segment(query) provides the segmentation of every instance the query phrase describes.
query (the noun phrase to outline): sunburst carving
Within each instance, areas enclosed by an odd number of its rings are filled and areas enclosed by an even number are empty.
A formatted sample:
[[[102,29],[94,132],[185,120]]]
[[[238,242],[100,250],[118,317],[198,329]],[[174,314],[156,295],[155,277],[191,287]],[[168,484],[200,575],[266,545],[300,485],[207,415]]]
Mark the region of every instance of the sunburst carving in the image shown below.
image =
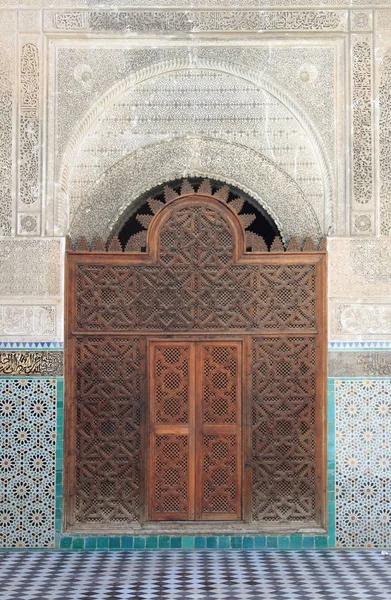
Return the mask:
[[[276,253],[286,252],[290,253],[307,252],[327,252],[327,237],[322,238],[318,246],[310,236],[302,242],[293,236],[289,242],[286,250],[279,234],[275,237],[269,249],[263,237],[248,229],[256,218],[256,214],[241,213],[246,202],[241,196],[232,198],[232,193],[228,185],[224,184],[219,188],[213,192],[212,183],[207,179],[202,180],[201,184],[191,183],[188,179],[184,179],[175,189],[167,184],[157,198],[152,197],[148,198],[147,203],[152,214],[138,214],[134,216],[143,229],[130,236],[124,249],[119,239],[115,236],[107,243],[102,239],[95,239],[90,249],[88,241],[84,236],[78,239],[74,245],[68,236],[66,242],[66,252],[93,252],[97,253],[106,252],[141,252],[146,249],[148,229],[156,214],[169,203],[182,195],[202,194],[212,196],[225,203],[239,219],[245,232],[245,247],[247,252],[265,253],[269,252]]]
[[[230,190],[228,186],[224,185],[213,193],[211,182],[207,179],[202,180],[201,184],[197,188],[185,178],[181,183],[180,194],[167,184],[163,189],[164,201],[154,198],[150,198],[146,201],[153,215],[140,214],[136,216],[137,220],[145,230],[147,230],[153,218],[165,205],[174,200],[180,195],[197,194],[203,194],[212,196],[226,203],[229,208],[238,216],[246,233],[252,235],[246,235],[246,247],[254,251],[268,251],[267,246],[262,237],[253,232],[246,231],[256,218],[256,214],[240,214],[243,208],[245,200],[241,196],[228,201]],[[125,249],[126,252],[140,252],[146,245],[146,241],[147,231],[142,231],[131,236],[129,239]]]

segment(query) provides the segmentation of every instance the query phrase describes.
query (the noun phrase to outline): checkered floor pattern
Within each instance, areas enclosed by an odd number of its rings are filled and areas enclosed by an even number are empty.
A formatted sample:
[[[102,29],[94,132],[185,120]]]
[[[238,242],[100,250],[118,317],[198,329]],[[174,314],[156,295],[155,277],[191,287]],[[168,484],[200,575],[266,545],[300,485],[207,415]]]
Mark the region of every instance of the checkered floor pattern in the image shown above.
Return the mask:
[[[0,600],[229,600],[343,600],[354,599],[377,600],[391,600],[391,555],[385,556],[378,551],[197,551],[162,551],[152,552],[17,552],[0,554]]]

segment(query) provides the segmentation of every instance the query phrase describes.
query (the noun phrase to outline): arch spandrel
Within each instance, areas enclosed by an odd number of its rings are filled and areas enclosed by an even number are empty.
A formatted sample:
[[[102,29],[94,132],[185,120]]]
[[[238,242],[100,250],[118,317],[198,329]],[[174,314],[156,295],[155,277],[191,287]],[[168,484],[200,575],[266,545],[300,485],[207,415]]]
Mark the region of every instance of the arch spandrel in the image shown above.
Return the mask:
[[[188,59],[181,59],[154,64],[119,81],[95,102],[75,128],[64,155],[60,172],[56,197],[57,231],[63,233],[68,230],[67,215],[74,221],[84,201],[83,194],[92,194],[95,186],[93,182],[104,172],[107,173],[114,167],[114,163],[105,165],[99,172],[94,167],[92,179],[80,188],[74,187],[73,174],[82,146],[96,125],[115,104],[121,98],[136,86],[173,73],[180,73],[190,69],[199,72],[221,74],[254,86],[262,93],[268,94],[284,107],[301,128],[313,151],[322,182],[324,199],[317,207],[313,206],[313,193],[306,198],[316,214],[322,232],[327,231],[332,223],[333,203],[333,179],[328,157],[316,129],[305,113],[290,95],[265,77],[245,66],[215,59],[199,60],[196,65],[190,64]],[[161,175],[156,179],[155,184],[175,178],[190,175],[196,171],[201,175],[209,177],[219,174],[219,178],[231,183],[242,184],[238,187],[259,192],[247,182],[247,177],[230,177],[226,174],[224,180],[224,173],[230,167],[230,163],[225,161],[225,156],[220,156],[220,169],[210,170],[187,164],[168,173],[159,168],[155,171]],[[242,146],[238,146],[262,155],[262,149],[251,145]],[[171,142],[173,136],[184,135],[193,136],[193,131],[185,132],[169,132]],[[245,168],[247,155],[240,155],[241,166]],[[307,228],[304,235],[321,235]],[[152,145],[158,145],[161,139],[158,135]],[[133,152],[141,152],[145,147],[138,146]],[[276,159],[266,153],[271,162]],[[274,214],[274,219],[277,223],[279,214]],[[205,138],[213,133],[204,132]],[[218,133],[215,141],[220,142]],[[297,211],[301,210],[301,206],[296,206]],[[262,190],[257,196],[262,198]],[[196,156],[195,163],[200,162]],[[231,142],[226,137],[225,142]],[[149,188],[144,184],[144,190]],[[275,164],[279,164],[277,158]],[[83,169],[85,173],[85,163]]]
[[[128,155],[112,167],[100,178],[80,205],[70,225],[69,232],[72,237],[79,237],[84,235],[89,239],[100,238],[107,239],[113,234],[122,215],[133,206],[137,208],[137,199],[154,188],[166,182],[189,176],[209,177],[230,184],[249,195],[269,214],[276,224],[285,242],[294,236],[303,239],[309,236],[319,239],[322,234],[320,224],[312,207],[295,181],[272,161],[257,152],[239,144],[208,138],[193,137],[191,138],[178,138],[142,148]],[[165,174],[163,178],[157,174]]]

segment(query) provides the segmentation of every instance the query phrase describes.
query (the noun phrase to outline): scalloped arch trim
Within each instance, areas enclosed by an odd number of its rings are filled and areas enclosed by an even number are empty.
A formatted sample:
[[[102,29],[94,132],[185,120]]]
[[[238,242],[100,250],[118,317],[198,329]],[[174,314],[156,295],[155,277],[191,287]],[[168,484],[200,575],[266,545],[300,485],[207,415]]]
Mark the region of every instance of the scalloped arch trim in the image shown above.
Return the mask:
[[[304,238],[311,235],[315,238],[320,238],[322,234],[317,217],[297,183],[278,166],[260,153],[238,144],[210,138],[186,137],[163,142],[144,147],[128,155],[104,173],[78,208],[70,226],[70,234],[74,237],[85,236],[91,240],[99,237],[108,239],[116,229],[119,218],[141,195],[162,184],[182,177],[201,176],[225,182],[243,191],[259,203],[274,220],[285,242],[293,236]],[[164,178],[158,177],[155,173],[164,173]]]

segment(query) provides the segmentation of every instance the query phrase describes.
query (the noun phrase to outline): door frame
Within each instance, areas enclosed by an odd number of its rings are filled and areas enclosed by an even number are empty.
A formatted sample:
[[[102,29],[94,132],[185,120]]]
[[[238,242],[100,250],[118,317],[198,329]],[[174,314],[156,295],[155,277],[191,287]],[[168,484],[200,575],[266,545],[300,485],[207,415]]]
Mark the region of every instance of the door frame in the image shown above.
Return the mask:
[[[146,343],[145,354],[146,358],[144,386],[144,408],[142,422],[141,452],[143,489],[142,494],[144,510],[142,516],[142,523],[176,523],[176,521],[160,521],[149,519],[150,503],[148,486],[151,454],[150,449],[150,374],[149,369],[150,363],[151,343],[162,342],[231,342],[240,343],[241,347],[241,449],[241,508],[242,518],[234,521],[213,520],[179,521],[183,523],[206,523],[210,522],[217,523],[249,523],[251,519],[251,387],[248,382],[248,378],[251,377],[251,364],[249,364],[251,358],[250,335],[224,334],[208,334],[179,332],[174,334],[159,334],[146,337]]]

